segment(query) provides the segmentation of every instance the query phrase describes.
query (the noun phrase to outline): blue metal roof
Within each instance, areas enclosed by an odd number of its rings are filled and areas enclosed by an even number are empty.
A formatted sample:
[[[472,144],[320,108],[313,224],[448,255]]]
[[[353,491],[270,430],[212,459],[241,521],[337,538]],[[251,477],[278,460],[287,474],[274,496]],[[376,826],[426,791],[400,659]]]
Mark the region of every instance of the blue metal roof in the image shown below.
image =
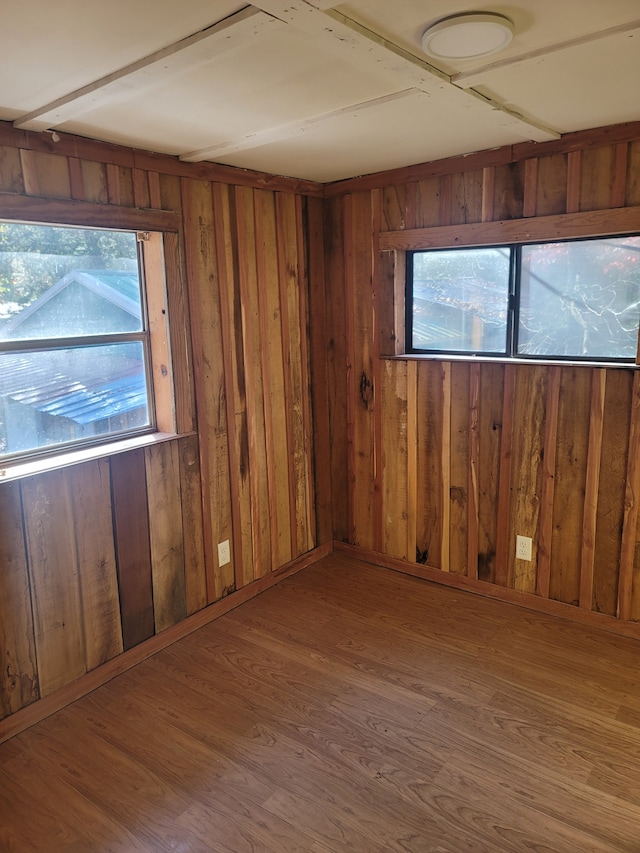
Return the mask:
[[[68,418],[82,425],[91,423],[148,406],[144,372],[138,371],[115,377],[105,382],[102,378],[95,383],[80,382],[58,371],[53,371],[45,364],[36,364],[29,354],[3,356],[1,363],[0,384],[0,397],[9,397],[15,401],[51,415]]]

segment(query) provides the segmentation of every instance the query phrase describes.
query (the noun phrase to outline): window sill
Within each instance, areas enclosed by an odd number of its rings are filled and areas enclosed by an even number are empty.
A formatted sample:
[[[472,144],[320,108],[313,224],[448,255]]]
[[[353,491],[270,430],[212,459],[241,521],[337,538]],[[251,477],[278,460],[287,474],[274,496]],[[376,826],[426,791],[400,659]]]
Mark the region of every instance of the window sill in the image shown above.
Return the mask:
[[[183,434],[157,432],[121,439],[94,446],[69,451],[44,457],[9,463],[3,466],[0,462],[0,483],[17,480],[30,476],[36,475],[82,463],[177,439],[185,435],[191,435],[196,433],[189,433]]]
[[[384,360],[417,361],[436,361],[474,363],[498,363],[508,365],[557,366],[562,367],[579,367],[595,369],[603,368],[610,369],[629,369],[634,370],[639,368],[640,364],[627,362],[587,361],[564,359],[554,359],[522,358],[499,356],[434,353],[402,353],[404,354],[384,355],[379,356]]]

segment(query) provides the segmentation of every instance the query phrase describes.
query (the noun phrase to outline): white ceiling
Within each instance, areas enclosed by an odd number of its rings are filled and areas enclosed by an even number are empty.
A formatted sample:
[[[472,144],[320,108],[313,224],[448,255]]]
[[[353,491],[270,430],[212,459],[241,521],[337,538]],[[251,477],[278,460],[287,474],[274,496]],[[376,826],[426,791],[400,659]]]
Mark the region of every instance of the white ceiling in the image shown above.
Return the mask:
[[[640,119],[640,2],[636,0],[517,0],[505,3],[482,3],[459,0],[352,0],[335,6],[330,0],[256,0],[252,6],[230,0],[55,0],[2,0],[0,15],[0,117],[28,130],[66,132],[174,155],[188,161],[205,160],[324,182],[529,140],[544,141],[574,131]],[[427,58],[420,49],[421,36],[428,25],[456,12],[492,11],[508,16],[514,24],[514,39],[506,50],[483,60],[463,61],[453,65]]]

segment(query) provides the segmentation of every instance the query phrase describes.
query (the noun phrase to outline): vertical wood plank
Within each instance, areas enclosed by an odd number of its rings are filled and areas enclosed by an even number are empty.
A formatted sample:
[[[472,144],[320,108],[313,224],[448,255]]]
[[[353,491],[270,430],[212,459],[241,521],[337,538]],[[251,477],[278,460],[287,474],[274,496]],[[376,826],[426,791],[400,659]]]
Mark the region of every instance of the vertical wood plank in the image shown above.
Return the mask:
[[[503,399],[505,384],[505,366],[501,364],[487,364],[480,365],[480,379],[478,423],[478,472],[477,476],[478,504],[477,575],[479,579],[494,583],[496,578],[497,530],[499,508],[499,495],[501,448],[504,406]]]
[[[85,200],[84,175],[83,177],[82,163],[78,158],[72,157],[68,157],[68,164],[71,198],[79,200]]]
[[[546,215],[561,214],[567,212],[568,164],[566,154],[556,154],[537,158],[538,182],[536,200],[536,216]]]
[[[350,508],[352,543],[368,549],[374,548],[374,485],[376,481],[376,467],[379,462],[375,455],[374,414],[377,390],[373,385],[373,366],[374,350],[372,318],[373,291],[371,250],[372,240],[371,227],[372,217],[370,193],[360,192],[350,196],[349,211],[345,218],[347,280],[353,284],[347,296],[348,339],[349,343],[349,399],[351,403],[349,437],[350,451],[351,503]]]
[[[59,155],[37,152],[21,149],[20,153],[25,191],[27,195],[34,195],[58,198],[71,198],[71,188],[68,161],[66,157]]]
[[[408,383],[408,363],[385,360],[382,364],[381,389],[381,416],[382,522],[383,526],[380,549],[384,553],[397,558],[414,561],[415,534],[410,542],[410,518],[411,514],[409,481],[410,453],[410,422],[407,387]]]
[[[628,166],[628,158],[629,142],[624,142],[616,145],[615,148],[613,168],[613,174],[610,193],[609,206],[613,208],[624,207],[626,199],[626,193]]]
[[[496,530],[496,558],[495,581],[499,586],[507,586],[509,581],[510,524],[511,482],[515,392],[516,384],[516,365],[506,365],[504,375],[504,384],[501,439],[500,444],[500,454]]]
[[[118,166],[111,164],[107,164],[106,172],[108,203],[116,205],[121,205],[120,180],[120,174]]]
[[[138,208],[150,208],[149,186],[147,172],[137,168],[132,169],[133,191],[133,198],[134,206]]]
[[[452,224],[452,197],[453,193],[452,178],[451,174],[445,174],[440,177],[439,204],[439,224],[443,226]]]
[[[525,162],[524,183],[523,217],[532,217],[536,215],[538,186],[538,158],[533,158]]]
[[[243,187],[236,187],[236,223],[238,238],[238,278],[241,296],[243,348],[245,365],[250,486],[252,526],[253,574],[249,577],[245,572],[244,583],[263,576],[271,570],[271,553],[265,434],[265,418],[261,339],[256,258],[255,216],[253,190]]]
[[[441,486],[443,477],[442,460],[444,404],[444,366],[442,362],[420,361],[417,366],[417,481],[416,520],[416,547],[418,562],[424,562],[435,568],[441,568],[444,521],[443,490]]]
[[[176,427],[173,374],[171,367],[171,354],[169,346],[169,335],[167,311],[167,293],[162,234],[150,232],[148,240],[143,243],[148,319],[151,341],[151,367],[157,426],[160,431],[170,433],[175,431]]]
[[[373,510],[374,521],[373,534],[373,548],[379,552],[383,551],[385,517],[383,485],[385,472],[383,457],[383,411],[384,405],[383,372],[381,360],[379,356],[381,299],[380,290],[380,271],[379,266],[380,254],[376,249],[382,218],[382,193],[378,188],[371,191],[371,228],[373,233],[372,272],[372,330],[373,334],[372,349],[372,382],[374,393],[378,393],[378,400],[374,399],[373,427],[374,433],[374,451],[376,463],[374,477]],[[406,393],[402,395],[402,391],[397,387],[397,393],[406,398]],[[401,377],[397,376],[397,380],[401,381]],[[407,539],[405,534],[401,540]],[[406,526],[403,531],[406,535]]]
[[[419,228],[439,225],[440,209],[439,203],[440,187],[439,178],[433,177],[428,179],[418,182],[416,186],[416,210],[415,227]]]
[[[580,210],[580,180],[582,168],[582,151],[571,151],[567,156],[567,179],[566,202],[566,213],[572,213]]]
[[[84,192],[84,200],[91,202],[102,204],[109,204],[106,167],[103,163],[81,160],[82,183]]]
[[[442,367],[442,394],[441,398],[442,414],[442,441],[440,449],[441,455],[441,466],[442,478],[441,482],[442,504],[442,533],[440,562],[442,571],[450,571],[451,542],[450,537],[451,519],[451,423],[452,385],[452,367],[450,362],[443,362]]]
[[[0,719],[6,717],[40,698],[36,661],[35,641],[27,560],[23,528],[20,487],[17,482],[0,483],[0,601],[2,608],[2,618],[0,622]]]
[[[609,370],[607,378],[604,412],[600,477],[599,484],[594,565],[592,609],[615,617],[617,611],[620,561],[621,553],[621,532],[623,528],[625,489],[625,478],[627,473],[628,451],[627,444],[630,432],[630,415],[632,404],[633,372],[629,370]]]
[[[450,418],[449,493],[448,495],[450,547],[449,571],[466,575],[468,571],[469,503],[468,488],[469,484],[470,416],[469,407],[470,393],[470,364],[455,362],[451,364]]]
[[[328,436],[330,448],[332,529],[334,538],[339,541],[348,541],[350,531],[349,516],[350,494],[349,463],[350,458],[347,441],[349,422],[348,411],[347,350],[347,292],[345,276],[345,206],[350,201],[336,198],[324,201],[324,232],[326,263],[327,361],[329,416]]]
[[[189,616],[203,608],[208,604],[206,566],[204,549],[202,497],[198,442],[197,436],[186,436],[179,440],[178,448],[179,452],[182,520],[183,534],[186,612]]]
[[[262,191],[255,191],[256,215],[256,241],[260,334],[262,345],[263,380],[265,404],[265,433],[267,476],[270,516],[271,565],[275,569],[292,559],[291,534],[291,514],[289,480],[289,462],[290,458],[287,423],[287,402],[285,390],[283,342],[278,265],[275,207],[275,197],[273,193]]]
[[[302,198],[298,194],[295,198],[296,228],[296,242],[297,246],[299,287],[298,296],[298,316],[300,343],[300,361],[302,416],[304,448],[305,515],[303,521],[299,526],[303,552],[310,550],[316,545],[315,533],[316,529],[313,470],[312,462],[313,452],[313,430],[310,393],[311,381],[309,343],[309,277],[306,238],[306,230],[303,225],[303,215]]]
[[[0,191],[16,193],[26,193],[22,175],[22,163],[19,149],[0,146]]]
[[[480,447],[480,421],[479,417],[480,399],[480,365],[475,363],[470,365],[469,386],[469,437],[468,460],[467,537],[467,576],[474,579],[478,579],[479,529],[479,484],[478,475]]]
[[[509,585],[520,591],[532,593],[536,591],[537,558],[539,539],[539,522],[545,411],[547,367],[525,365],[517,368],[514,407],[514,434],[512,452],[511,507],[507,556]],[[515,547],[516,535],[530,536],[533,541],[533,559],[529,561],[515,559]]]
[[[192,336],[185,280],[182,268],[182,261],[179,243],[179,235],[174,233],[165,233],[163,237],[164,265],[167,294],[170,348],[173,382],[173,410],[177,432],[188,432],[195,429],[195,410],[193,394]]]
[[[219,184],[213,184],[213,204],[222,329],[222,359],[227,420],[229,469],[234,474],[230,478],[231,508],[233,547],[232,556],[233,584],[226,592],[243,587],[246,578],[253,578],[252,523],[246,393],[240,288],[237,281],[238,269],[237,264],[238,244],[233,223],[235,219],[235,198],[230,188]]]
[[[513,163],[506,163],[495,167],[494,186],[493,220],[516,219],[523,217],[523,210],[524,162],[515,162]]]
[[[229,448],[227,413],[227,397],[225,391],[225,368],[220,298],[217,271],[218,253],[214,231],[214,215],[210,185],[206,182],[184,180],[182,185],[183,213],[185,228],[186,263],[190,292],[191,327],[193,339],[194,381],[198,414],[200,465],[202,474],[203,520],[208,603],[215,601],[234,585],[233,562],[240,558],[235,548],[231,550],[232,561],[228,566],[218,567],[217,543],[232,538]]]
[[[140,449],[111,457],[110,462],[115,544],[124,650],[129,649],[153,635],[154,625],[148,509],[144,451]]]
[[[310,386],[313,418],[313,457],[315,464],[313,475],[315,486],[316,532],[317,544],[321,545],[333,540],[331,509],[332,482],[331,477],[331,434],[327,360],[329,332],[327,321],[327,298],[322,199],[307,198],[306,203],[306,239],[308,246],[309,291],[311,378]]]
[[[548,377],[546,399],[540,497],[539,532],[537,555],[537,570],[536,593],[543,598],[548,598],[550,589],[550,572],[552,553],[553,523],[554,492],[555,486],[559,399],[561,380],[561,369],[557,366],[553,366],[548,369]]]
[[[180,470],[177,441],[161,443],[145,448],[145,461],[149,515],[149,525],[155,629],[157,633],[186,618],[185,572],[181,505]]]
[[[582,538],[582,552],[580,582],[580,608],[591,609],[593,594],[594,571],[599,483],[603,434],[604,410],[607,376],[606,369],[596,369],[592,375],[591,400],[589,418],[589,429]]]
[[[622,531],[617,617],[628,621],[631,617],[632,593],[636,539],[636,534],[638,523],[638,504],[640,493],[640,374],[636,371],[633,376],[633,393],[631,405],[627,463],[625,482],[624,511]]]
[[[105,458],[66,469],[71,489],[85,641],[87,671],[95,668],[123,651],[122,631],[113,532],[109,461]]]
[[[615,151],[614,146],[608,145],[584,150],[581,154],[580,194],[580,203],[579,210],[584,211],[600,209],[606,209],[610,204],[614,171],[614,157]]]
[[[41,695],[45,696],[86,673],[85,646],[74,529],[75,523],[70,485],[66,470],[57,470],[23,480],[21,486],[28,560],[31,577],[37,661]]]
[[[580,572],[583,544],[584,499],[586,486],[592,377],[592,369],[577,367],[566,367],[561,370],[559,395],[551,550],[549,595],[552,599],[576,606],[580,603]]]
[[[495,167],[484,167],[482,177],[482,198],[481,217],[483,222],[493,221],[494,216],[495,180]]]

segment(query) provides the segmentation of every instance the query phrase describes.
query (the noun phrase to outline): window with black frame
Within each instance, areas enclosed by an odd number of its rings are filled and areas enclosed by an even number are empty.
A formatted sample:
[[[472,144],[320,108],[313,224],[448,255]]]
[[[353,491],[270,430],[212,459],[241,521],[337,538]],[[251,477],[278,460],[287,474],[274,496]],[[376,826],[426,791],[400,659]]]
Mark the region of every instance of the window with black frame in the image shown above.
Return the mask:
[[[407,263],[407,352],[472,355],[635,363],[637,353],[640,315],[640,235],[522,244],[409,251]]]
[[[150,431],[155,426],[150,375],[149,334],[145,302],[143,268],[137,232],[0,221],[0,460],[10,460]]]

